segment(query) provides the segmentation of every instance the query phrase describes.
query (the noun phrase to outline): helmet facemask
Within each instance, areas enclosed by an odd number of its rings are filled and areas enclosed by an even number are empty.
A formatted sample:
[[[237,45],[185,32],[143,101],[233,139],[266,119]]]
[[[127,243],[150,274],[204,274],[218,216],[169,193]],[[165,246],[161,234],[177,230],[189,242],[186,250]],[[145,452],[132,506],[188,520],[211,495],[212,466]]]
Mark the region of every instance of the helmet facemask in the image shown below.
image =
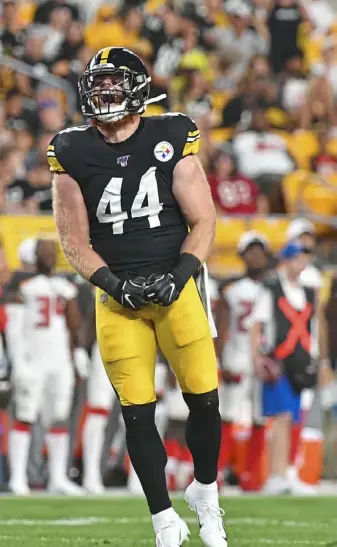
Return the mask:
[[[116,68],[108,64],[101,66],[96,66],[91,69],[89,67],[79,79],[79,89],[81,97],[82,109],[84,115],[95,119],[101,123],[109,123],[119,121],[129,114],[140,114],[144,112],[146,100],[148,99],[150,78],[145,74],[132,71],[126,68]]]

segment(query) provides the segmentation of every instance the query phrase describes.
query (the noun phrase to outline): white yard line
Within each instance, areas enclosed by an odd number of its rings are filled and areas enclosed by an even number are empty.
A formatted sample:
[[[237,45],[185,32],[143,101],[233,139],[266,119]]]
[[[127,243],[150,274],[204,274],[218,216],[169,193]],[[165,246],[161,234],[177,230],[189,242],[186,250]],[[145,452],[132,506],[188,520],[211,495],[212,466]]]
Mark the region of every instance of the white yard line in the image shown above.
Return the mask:
[[[303,545],[320,545],[325,546],[330,543],[326,541],[308,540],[299,540],[273,539],[264,537],[256,538],[259,544],[270,545],[286,545],[290,546]],[[71,538],[63,537],[57,537],[57,542],[64,544],[69,544],[74,545],[75,542],[85,542],[85,544],[97,544],[97,538],[89,538],[85,536],[80,536]],[[0,535],[0,541],[10,541],[8,540],[22,541],[22,536],[12,535]],[[137,540],[137,544],[144,545],[153,545],[153,539],[141,539]],[[46,536],[40,536],[34,540],[45,543],[50,543],[51,538]],[[252,538],[248,539],[240,538],[240,542],[248,545],[252,545]],[[190,544],[196,543],[200,544],[199,539],[194,538],[190,540]]]
[[[150,518],[146,516],[142,517],[132,517],[106,518],[91,516],[89,517],[78,517],[63,519],[0,519],[0,526],[14,526],[18,525],[23,526],[88,526],[102,523],[108,523],[116,525],[145,524],[150,523]],[[246,518],[230,518],[226,519],[226,523],[230,525],[268,526],[301,527],[305,528],[313,524],[309,521],[300,521],[268,519],[260,518]],[[196,518],[191,516],[183,518],[188,523],[196,523]],[[331,521],[328,523],[316,523],[315,526],[324,527],[331,526]]]
[[[111,520],[106,518],[94,517],[85,517],[81,518],[57,519],[50,520],[22,519],[6,519],[0,520],[0,526],[14,526],[18,525],[23,526],[84,526],[97,524],[111,522]]]

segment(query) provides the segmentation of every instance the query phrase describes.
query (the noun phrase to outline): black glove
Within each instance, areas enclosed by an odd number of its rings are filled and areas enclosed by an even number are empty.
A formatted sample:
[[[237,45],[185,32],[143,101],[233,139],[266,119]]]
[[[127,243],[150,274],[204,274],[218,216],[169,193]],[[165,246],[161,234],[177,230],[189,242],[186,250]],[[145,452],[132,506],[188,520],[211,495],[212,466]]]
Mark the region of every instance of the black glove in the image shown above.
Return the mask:
[[[123,307],[134,310],[138,310],[144,307],[148,301],[144,291],[145,285],[145,278],[141,277],[137,277],[137,278],[123,282],[120,288],[120,295],[116,294],[114,297]]]
[[[177,300],[181,292],[188,281],[199,269],[201,265],[200,260],[195,256],[189,253],[184,253],[180,255],[178,263],[171,273],[163,274],[153,274],[147,279],[145,292],[148,299],[157,304],[164,306],[169,306],[176,300]]]
[[[144,307],[147,302],[144,290],[145,290],[145,278],[139,277],[132,280],[122,281],[110,271],[108,267],[105,266],[98,269],[90,278],[90,282],[104,291],[111,296],[124,307],[133,310],[138,310]]]
[[[181,291],[177,288],[172,274],[168,273],[169,274],[153,274],[147,279],[146,284],[145,292],[147,299],[154,303],[165,307],[171,305],[174,301],[178,299]]]

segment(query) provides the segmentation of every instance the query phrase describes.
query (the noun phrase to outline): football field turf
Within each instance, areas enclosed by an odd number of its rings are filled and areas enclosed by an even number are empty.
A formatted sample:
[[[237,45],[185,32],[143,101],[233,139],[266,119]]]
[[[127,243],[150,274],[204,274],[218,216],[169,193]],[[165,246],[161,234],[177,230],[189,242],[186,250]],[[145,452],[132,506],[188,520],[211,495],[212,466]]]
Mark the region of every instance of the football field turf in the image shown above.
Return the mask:
[[[54,498],[44,497],[27,499],[0,498],[0,545],[8,547],[60,547],[113,546],[118,547],[155,546],[152,528],[145,502],[138,498]],[[222,506],[226,512],[229,547],[298,546],[296,547],[315,546],[337,547],[337,498],[258,498],[222,498]],[[192,533],[191,541],[183,545],[193,547],[201,546],[193,513],[189,511],[182,500],[176,499],[173,505],[187,520]]]

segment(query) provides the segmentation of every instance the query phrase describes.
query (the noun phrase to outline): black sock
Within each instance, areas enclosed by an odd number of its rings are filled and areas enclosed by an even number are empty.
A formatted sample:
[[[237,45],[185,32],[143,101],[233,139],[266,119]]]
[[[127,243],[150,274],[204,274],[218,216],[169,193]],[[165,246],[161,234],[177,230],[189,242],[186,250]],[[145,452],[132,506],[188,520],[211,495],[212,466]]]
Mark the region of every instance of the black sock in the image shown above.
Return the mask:
[[[171,506],[166,483],[165,468],[167,461],[167,457],[165,449],[156,427],[154,418],[156,402],[150,404],[126,406],[122,406],[122,412],[126,428],[126,441],[130,459],[143,488],[152,515],[169,508]]]
[[[217,480],[217,470],[221,436],[221,420],[219,410],[218,392],[215,390],[210,392],[198,395],[194,394],[183,394],[184,399],[190,410],[186,428],[186,441],[193,458],[194,466],[194,475],[196,480],[204,484],[209,484]]]

